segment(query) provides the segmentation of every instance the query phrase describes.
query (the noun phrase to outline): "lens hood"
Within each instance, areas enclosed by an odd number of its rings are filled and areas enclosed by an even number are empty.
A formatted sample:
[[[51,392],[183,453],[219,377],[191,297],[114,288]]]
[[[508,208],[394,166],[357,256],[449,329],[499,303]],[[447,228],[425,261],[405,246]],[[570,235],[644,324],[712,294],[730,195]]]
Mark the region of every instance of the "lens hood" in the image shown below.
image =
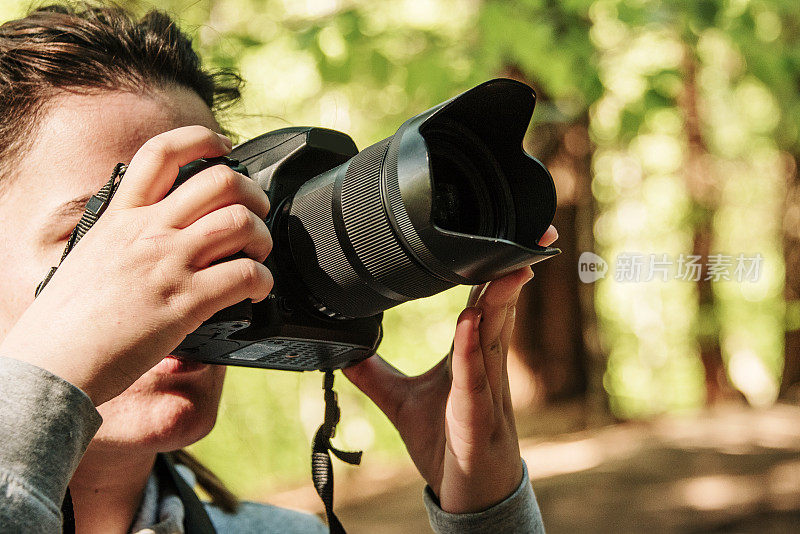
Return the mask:
[[[551,223],[556,210],[556,192],[552,177],[542,164],[523,150],[522,143],[535,106],[535,94],[528,85],[509,79],[496,79],[484,83],[405,122],[390,141],[386,169],[387,213],[408,247],[432,271],[441,277],[458,284],[482,283],[559,253],[559,249],[539,246],[538,242]],[[483,161],[485,186],[476,190],[483,194],[476,201],[494,207],[494,217],[504,219],[506,224],[493,226],[497,231],[470,233],[442,227],[434,220],[436,196],[437,171],[449,172],[447,162],[438,163],[447,147],[462,148],[462,152]],[[466,176],[455,172],[455,186],[471,189]],[[481,212],[459,213],[461,218],[482,217]],[[448,144],[441,148],[442,132],[451,132]],[[468,224],[461,227],[481,228]]]

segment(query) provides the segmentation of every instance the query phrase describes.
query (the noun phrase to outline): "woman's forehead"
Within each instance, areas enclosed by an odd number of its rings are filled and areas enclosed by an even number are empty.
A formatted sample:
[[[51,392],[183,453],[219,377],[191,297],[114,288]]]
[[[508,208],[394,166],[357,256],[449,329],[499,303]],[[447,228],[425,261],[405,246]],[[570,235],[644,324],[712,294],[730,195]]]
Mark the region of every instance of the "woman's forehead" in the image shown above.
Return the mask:
[[[183,126],[198,124],[220,131],[210,109],[193,91],[177,86],[141,94],[104,91],[91,94],[63,93],[49,102],[37,127],[33,141],[21,156],[14,181],[22,181],[13,186],[38,189],[45,183],[52,195],[47,195],[52,203],[60,204],[97,190],[104,184],[117,162],[128,162],[145,141],[160,133]]]

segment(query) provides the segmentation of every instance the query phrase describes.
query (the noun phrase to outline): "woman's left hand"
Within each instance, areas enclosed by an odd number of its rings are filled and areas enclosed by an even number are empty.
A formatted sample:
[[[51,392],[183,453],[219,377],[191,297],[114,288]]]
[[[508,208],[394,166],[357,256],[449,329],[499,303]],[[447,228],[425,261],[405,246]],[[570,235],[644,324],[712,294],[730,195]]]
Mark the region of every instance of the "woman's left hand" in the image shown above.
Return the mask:
[[[346,376],[376,403],[398,430],[417,468],[439,499],[441,508],[449,513],[466,513],[484,510],[505,499],[520,485],[523,471],[508,384],[507,353],[513,328],[516,302],[522,286],[534,276],[530,268],[526,267],[487,284],[473,288],[468,306],[459,316],[451,353],[426,373],[415,377],[406,376],[376,355],[343,371]],[[558,237],[552,225],[539,242],[546,247]]]

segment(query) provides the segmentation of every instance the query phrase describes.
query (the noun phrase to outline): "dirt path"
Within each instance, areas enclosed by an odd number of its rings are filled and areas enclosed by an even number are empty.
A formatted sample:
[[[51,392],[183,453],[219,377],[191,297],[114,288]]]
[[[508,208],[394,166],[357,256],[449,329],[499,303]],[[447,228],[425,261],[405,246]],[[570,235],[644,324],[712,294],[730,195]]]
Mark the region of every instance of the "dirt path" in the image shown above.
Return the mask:
[[[614,425],[597,430],[569,434],[550,440],[525,439],[521,451],[528,465],[548,533],[651,533],[696,532],[777,533],[800,532],[800,407],[780,405],[762,411],[731,406],[691,417],[661,419],[650,423]],[[431,533],[421,500],[423,484],[410,464],[383,466],[369,464],[351,473],[337,464],[336,511],[351,534]],[[270,497],[269,502],[298,508],[298,503],[308,503],[308,510],[319,512],[312,488],[308,487]]]

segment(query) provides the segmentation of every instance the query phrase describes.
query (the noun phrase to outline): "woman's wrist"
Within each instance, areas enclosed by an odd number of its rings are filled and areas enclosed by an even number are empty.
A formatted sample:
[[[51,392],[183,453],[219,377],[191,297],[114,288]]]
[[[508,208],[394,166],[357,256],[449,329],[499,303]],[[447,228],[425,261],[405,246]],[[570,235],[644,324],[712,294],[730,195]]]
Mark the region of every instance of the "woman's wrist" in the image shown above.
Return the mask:
[[[452,533],[467,534],[475,534],[483,532],[502,532],[506,534],[539,534],[544,532],[541,515],[528,476],[527,468],[522,461],[523,473],[521,479],[511,494],[491,507],[477,512],[458,514],[449,513],[442,509],[435,494],[430,486],[426,487],[424,494],[424,502],[433,530],[438,534]]]
[[[516,460],[499,465],[495,462],[485,461],[474,465],[494,466],[477,472],[465,473],[461,476],[452,475],[443,481],[438,496],[440,506],[443,511],[456,514],[475,513],[488,509],[509,497],[518,487],[523,476],[524,468],[521,458],[517,455]]]

